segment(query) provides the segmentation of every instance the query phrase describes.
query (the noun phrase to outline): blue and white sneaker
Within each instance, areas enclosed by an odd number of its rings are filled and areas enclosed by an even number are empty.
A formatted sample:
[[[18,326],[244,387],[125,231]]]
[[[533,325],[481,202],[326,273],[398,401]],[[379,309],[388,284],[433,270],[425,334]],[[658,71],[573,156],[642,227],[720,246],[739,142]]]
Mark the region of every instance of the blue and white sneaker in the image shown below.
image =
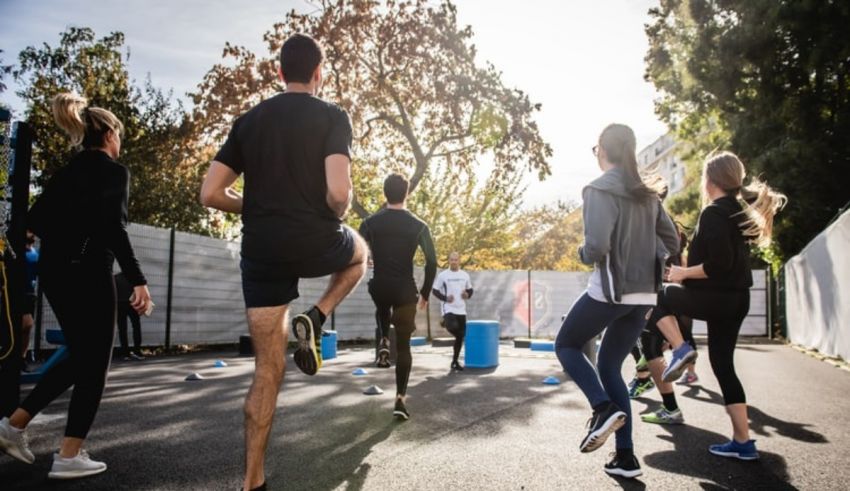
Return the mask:
[[[759,459],[759,455],[756,449],[755,440],[749,440],[745,443],[739,443],[733,439],[726,443],[722,444],[717,444],[709,446],[709,452],[715,455],[749,461]]]
[[[683,343],[679,348],[673,350],[673,355],[669,365],[663,373],[662,377],[663,381],[671,383],[677,380],[686,369],[689,364],[696,360],[697,356],[697,352],[687,343]]]

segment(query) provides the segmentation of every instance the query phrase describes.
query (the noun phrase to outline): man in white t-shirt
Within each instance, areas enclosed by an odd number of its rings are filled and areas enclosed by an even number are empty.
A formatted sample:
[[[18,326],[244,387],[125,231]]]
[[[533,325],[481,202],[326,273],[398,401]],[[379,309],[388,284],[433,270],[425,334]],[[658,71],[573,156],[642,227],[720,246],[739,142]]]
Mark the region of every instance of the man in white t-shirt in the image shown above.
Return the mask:
[[[442,314],[445,327],[455,338],[453,349],[453,358],[451,366],[452,370],[464,370],[459,361],[459,353],[464,341],[466,326],[466,301],[474,294],[469,274],[460,269],[460,256],[458,252],[452,252],[449,256],[449,263],[450,269],[441,272],[434,283],[433,294],[442,301]]]

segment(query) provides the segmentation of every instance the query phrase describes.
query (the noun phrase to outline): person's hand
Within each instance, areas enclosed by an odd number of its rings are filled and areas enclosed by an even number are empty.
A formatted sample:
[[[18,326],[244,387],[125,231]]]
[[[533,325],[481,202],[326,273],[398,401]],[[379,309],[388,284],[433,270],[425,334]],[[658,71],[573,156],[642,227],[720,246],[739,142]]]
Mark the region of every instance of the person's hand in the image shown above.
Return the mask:
[[[673,283],[677,283],[681,284],[685,280],[687,279],[686,268],[681,268],[683,267],[672,265],[667,272],[667,281]]]
[[[131,297],[131,306],[135,311],[141,315],[143,315],[148,311],[149,307],[152,303],[152,300],[147,285],[140,285],[134,287],[133,295]]]
[[[450,294],[448,296],[447,294],[446,302],[449,303],[453,303],[454,301],[454,296]]]
[[[461,294],[461,298],[464,300],[468,299],[469,297],[468,293],[465,291],[464,290]]]
[[[418,304],[418,309],[422,311],[423,311],[427,308],[428,302],[425,297],[420,296],[420,298]]]

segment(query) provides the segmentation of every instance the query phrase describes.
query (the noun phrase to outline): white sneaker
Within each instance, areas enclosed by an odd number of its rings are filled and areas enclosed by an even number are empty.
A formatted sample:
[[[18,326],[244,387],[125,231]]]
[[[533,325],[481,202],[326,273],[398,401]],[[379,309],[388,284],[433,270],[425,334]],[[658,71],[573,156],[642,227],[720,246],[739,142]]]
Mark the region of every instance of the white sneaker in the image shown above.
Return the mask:
[[[53,479],[71,479],[94,475],[106,471],[107,465],[103,462],[91,460],[88,454],[85,450],[81,450],[77,456],[70,458],[61,457],[58,453],[54,453],[54,459],[52,467],[47,477]]]
[[[28,464],[32,464],[35,458],[28,445],[28,441],[25,429],[20,430],[11,426],[8,418],[4,417],[0,422],[0,449],[12,457]]]

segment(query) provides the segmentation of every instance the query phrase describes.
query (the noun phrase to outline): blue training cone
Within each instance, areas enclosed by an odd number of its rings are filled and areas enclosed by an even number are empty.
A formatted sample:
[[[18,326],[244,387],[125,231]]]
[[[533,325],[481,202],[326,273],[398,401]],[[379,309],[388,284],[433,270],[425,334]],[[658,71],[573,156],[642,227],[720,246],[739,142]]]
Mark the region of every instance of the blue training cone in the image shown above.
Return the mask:
[[[367,375],[368,373],[365,369],[361,368],[356,368],[352,373],[352,375],[356,376],[360,376]]]
[[[214,363],[214,367],[219,368],[227,367],[228,366],[227,363],[222,360],[216,360]]]
[[[552,376],[549,376],[544,379],[543,379],[542,383],[548,385],[558,385],[562,382],[556,377]]]

